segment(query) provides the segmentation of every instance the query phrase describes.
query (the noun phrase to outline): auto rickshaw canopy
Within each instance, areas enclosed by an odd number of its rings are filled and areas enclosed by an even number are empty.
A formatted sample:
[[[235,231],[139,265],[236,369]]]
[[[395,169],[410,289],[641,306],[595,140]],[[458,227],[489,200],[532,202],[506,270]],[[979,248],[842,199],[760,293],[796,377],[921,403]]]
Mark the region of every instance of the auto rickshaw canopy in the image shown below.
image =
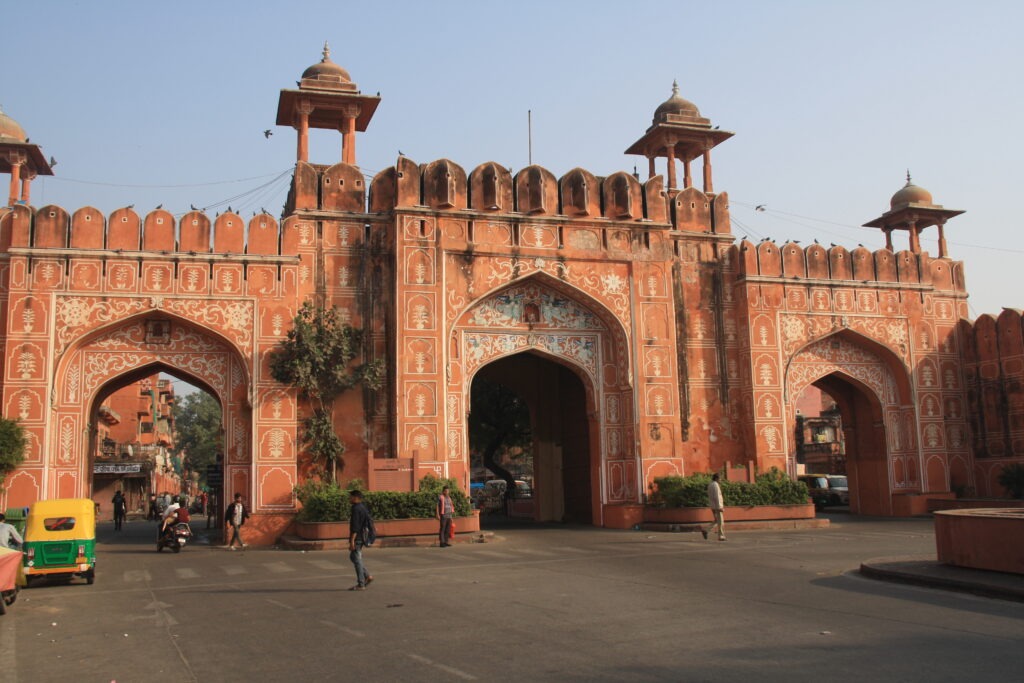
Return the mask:
[[[38,501],[31,504],[26,522],[25,535],[26,542],[37,541],[95,539],[95,503],[89,499],[53,499]]]

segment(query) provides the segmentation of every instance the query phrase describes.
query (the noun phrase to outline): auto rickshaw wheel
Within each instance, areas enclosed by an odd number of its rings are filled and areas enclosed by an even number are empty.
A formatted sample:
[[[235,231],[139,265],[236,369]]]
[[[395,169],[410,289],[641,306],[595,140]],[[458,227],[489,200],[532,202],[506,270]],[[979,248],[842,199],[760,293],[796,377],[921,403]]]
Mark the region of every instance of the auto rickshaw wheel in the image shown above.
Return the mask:
[[[86,573],[85,577],[88,585],[93,585],[95,581],[95,569],[91,569]]]

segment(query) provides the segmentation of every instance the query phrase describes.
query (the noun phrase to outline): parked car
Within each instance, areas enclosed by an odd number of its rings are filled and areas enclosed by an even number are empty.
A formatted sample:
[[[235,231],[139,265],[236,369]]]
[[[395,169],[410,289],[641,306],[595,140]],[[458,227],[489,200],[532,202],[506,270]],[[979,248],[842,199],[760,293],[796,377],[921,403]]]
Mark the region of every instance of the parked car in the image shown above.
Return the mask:
[[[827,506],[830,502],[829,482],[827,476],[823,474],[806,474],[798,476],[798,480],[805,483],[808,488],[809,494],[816,508],[820,510]]]
[[[829,502],[833,505],[850,505],[848,482],[847,475],[827,475],[829,487]]]

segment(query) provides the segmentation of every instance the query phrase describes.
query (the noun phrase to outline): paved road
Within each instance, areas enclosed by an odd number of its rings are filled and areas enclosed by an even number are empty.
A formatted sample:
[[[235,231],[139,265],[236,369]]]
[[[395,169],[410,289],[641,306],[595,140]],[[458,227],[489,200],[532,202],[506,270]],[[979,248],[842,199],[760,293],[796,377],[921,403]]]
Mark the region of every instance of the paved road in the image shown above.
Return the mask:
[[[4,681],[315,681],[319,680],[424,681],[558,680],[563,681],[729,681],[1020,680],[1024,637],[1024,605],[868,580],[851,573],[866,558],[934,552],[930,520],[865,520],[837,514],[831,529],[782,532],[733,532],[727,543],[706,542],[693,534],[659,534],[579,528],[502,529],[500,542],[446,548],[370,549],[365,556],[376,581],[366,592],[349,592],[354,577],[346,554],[256,550],[229,552],[217,547],[190,546],[178,555],[155,553],[146,522],[131,523],[123,536],[103,527],[96,583],[37,587],[24,592],[0,623],[0,678]]]

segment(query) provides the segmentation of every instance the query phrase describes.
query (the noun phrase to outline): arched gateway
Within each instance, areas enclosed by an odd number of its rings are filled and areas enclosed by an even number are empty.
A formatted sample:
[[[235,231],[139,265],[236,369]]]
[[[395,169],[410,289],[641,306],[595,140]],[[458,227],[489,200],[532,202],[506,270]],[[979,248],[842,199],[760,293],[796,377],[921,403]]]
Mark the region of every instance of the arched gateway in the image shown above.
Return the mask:
[[[269,543],[288,528],[297,507],[292,492],[309,467],[298,433],[305,407],[269,375],[268,358],[305,300],[335,307],[367,340],[364,360],[383,359],[388,372],[383,390],[348,392],[335,407],[335,426],[347,448],[342,477],[365,479],[370,488],[412,490],[426,473],[470,483],[468,421],[474,377],[503,378],[535,396],[533,412],[560,411],[542,426],[549,484],[542,519],[572,518],[627,528],[641,521],[641,506],[657,476],[778,466],[794,474],[792,394],[812,383],[836,396],[848,425],[858,509],[883,515],[922,512],[929,496],[949,496],[949,478],[972,485],[968,379],[961,319],[968,315],[962,263],[949,259],[941,230],[954,215],[909,181],[874,225],[886,234],[887,248],[876,250],[733,240],[728,195],[713,188],[711,150],[729,137],[675,90],[628,152],[647,158],[647,178],[621,172],[602,177],[576,167],[559,178],[539,165],[513,172],[486,160],[469,173],[447,158],[420,165],[403,155],[369,182],[356,162],[355,139],[369,124],[381,98],[364,94],[325,50],[324,59],[304,71],[296,89],[282,89],[276,121],[297,131],[296,166],[281,225],[269,215],[155,210],[141,216],[128,206],[105,216],[93,208],[31,207],[28,180],[47,171],[27,138],[0,137],[12,176],[10,207],[0,210],[0,332],[3,414],[20,419],[29,439],[28,458],[7,480],[0,507],[58,495],[88,495],[90,425],[95,398],[137,373],[161,369],[197,382],[218,396],[225,413],[226,486],[246,496],[254,510],[252,541]],[[329,166],[309,163],[309,128],[342,131],[342,160]],[[982,325],[977,375],[989,382],[999,353]],[[1007,422],[1004,436],[985,439],[988,454],[1002,457],[1017,438]],[[935,225],[941,235],[938,258],[921,251],[920,232]],[[891,236],[909,233],[910,250],[895,251]]]

